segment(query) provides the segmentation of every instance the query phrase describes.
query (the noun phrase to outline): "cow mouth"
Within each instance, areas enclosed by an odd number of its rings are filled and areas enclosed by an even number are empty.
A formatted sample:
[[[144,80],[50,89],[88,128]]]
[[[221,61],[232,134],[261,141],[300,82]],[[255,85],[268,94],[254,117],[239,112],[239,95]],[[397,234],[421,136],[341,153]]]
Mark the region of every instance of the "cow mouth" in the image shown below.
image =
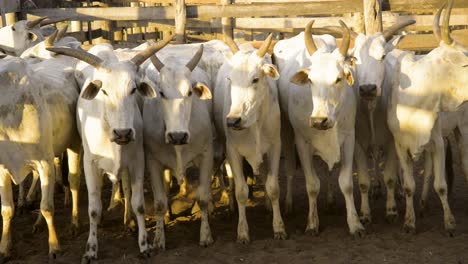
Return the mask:
[[[114,142],[119,145],[125,145],[129,144],[132,140],[129,138],[114,138],[110,140],[112,141],[110,142]]]

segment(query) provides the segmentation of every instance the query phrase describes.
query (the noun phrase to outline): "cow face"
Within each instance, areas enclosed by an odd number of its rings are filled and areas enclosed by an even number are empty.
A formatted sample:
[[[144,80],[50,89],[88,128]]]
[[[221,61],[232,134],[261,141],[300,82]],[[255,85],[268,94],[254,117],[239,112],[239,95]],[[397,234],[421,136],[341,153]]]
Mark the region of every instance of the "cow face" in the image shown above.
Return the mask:
[[[226,117],[227,127],[237,130],[241,130],[249,127],[257,121],[259,113],[259,107],[262,103],[264,99],[269,92],[268,78],[275,80],[279,79],[279,74],[275,66],[270,63],[265,56],[259,57],[256,52],[248,51],[238,51],[232,58],[232,70],[229,75],[231,103],[229,111]]]
[[[111,141],[121,145],[125,145],[135,140],[134,117],[142,115],[139,111],[138,103],[137,92],[142,96],[151,98],[156,96],[155,92],[151,86],[145,82],[141,82],[136,73],[137,68],[134,64],[127,62],[116,62],[109,65],[104,69],[96,69],[95,73],[92,80],[86,84],[81,94],[82,98],[88,100],[98,100],[102,102],[102,116],[109,127],[109,133]]]
[[[366,36],[360,33],[355,42],[355,47],[354,56],[356,59],[357,80],[359,84],[359,94],[362,99],[368,100],[372,100],[381,95],[382,85],[384,78],[384,74],[385,66],[384,68],[385,49],[386,41],[382,34],[380,33],[370,36]]]
[[[39,25],[41,21],[46,18],[42,18],[32,21],[28,21],[24,20],[16,22],[12,25],[4,27],[0,29],[0,47],[5,46],[4,50],[7,54],[15,56],[19,56],[24,51],[28,48],[43,40],[44,38],[40,31]]]
[[[297,85],[304,86],[308,86],[311,90],[313,107],[311,115],[309,119],[309,126],[321,130],[326,130],[332,128],[335,124],[336,110],[344,99],[343,96],[343,89],[349,89],[353,84],[354,79],[349,65],[345,62],[345,58],[336,49],[333,53],[317,52],[311,57],[311,66],[299,71],[291,78],[291,82]]]
[[[160,83],[158,92],[161,99],[163,110],[165,129],[165,140],[167,144],[179,145],[188,144],[191,138],[189,128],[192,106],[192,104],[195,96],[203,100],[211,99],[211,93],[209,89],[205,84],[198,82],[192,82],[192,73],[186,66],[173,67],[168,65],[162,68],[160,72]]]

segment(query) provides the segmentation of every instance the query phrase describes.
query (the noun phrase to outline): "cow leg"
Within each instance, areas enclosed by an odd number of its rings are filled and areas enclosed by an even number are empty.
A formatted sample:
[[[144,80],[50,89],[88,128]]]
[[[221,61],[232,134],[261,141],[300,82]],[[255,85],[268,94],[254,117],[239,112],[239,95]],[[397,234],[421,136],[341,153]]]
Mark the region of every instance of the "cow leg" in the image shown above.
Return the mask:
[[[199,244],[202,246],[206,247],[212,244],[213,240],[209,223],[209,206],[212,201],[210,183],[213,170],[213,151],[212,147],[208,147],[208,149],[203,154],[200,166],[200,180],[198,190],[198,203],[200,207],[201,211],[200,241]]]
[[[395,223],[398,217],[398,213],[395,200],[395,187],[397,183],[397,170],[398,164],[394,144],[387,144],[385,151],[385,163],[384,167],[383,176],[386,187],[387,192],[386,207],[386,218],[389,223]]]
[[[131,200],[132,194],[130,180],[130,175],[129,177],[128,172],[125,168],[121,173],[122,185],[124,197],[124,225],[127,230],[127,231],[134,232],[135,230],[135,223],[132,218],[132,213],[131,215],[132,209]]]
[[[339,177],[339,185],[342,192],[344,196],[346,204],[347,216],[347,220],[351,235],[355,237],[362,237],[364,234],[364,228],[359,220],[358,214],[357,214],[354,202],[353,191],[353,182],[352,169],[353,163],[354,145],[354,134],[352,137],[350,136],[344,141],[342,149],[342,153],[341,166]]]
[[[415,233],[415,214],[414,210],[413,197],[415,189],[415,183],[413,175],[413,165],[410,158],[407,154],[406,150],[402,147],[396,144],[396,150],[403,172],[403,186],[405,193],[406,200],[406,204],[405,219],[403,227],[403,231],[407,233]]]
[[[12,242],[10,230],[11,219],[12,219],[14,212],[14,205],[12,188],[11,183],[11,179],[10,175],[5,168],[0,168],[0,189],[1,207],[2,221],[3,225],[1,242],[0,243],[0,263],[4,263],[10,254],[11,246]]]
[[[367,158],[360,144],[355,144],[354,154],[355,153],[354,159],[355,158],[358,176],[359,187],[361,195],[361,220],[363,224],[371,224],[371,216],[369,202],[369,193],[370,180],[367,161]]]
[[[229,186],[228,187],[228,201],[230,210],[233,214],[235,212],[235,208],[234,201],[235,203],[234,188],[235,188],[234,177],[232,169],[230,162],[226,159],[225,162],[224,166],[225,166]]]
[[[287,214],[292,214],[294,211],[293,200],[294,180],[296,164],[296,154],[294,138],[294,132],[291,125],[287,119],[282,116],[282,130],[281,132],[282,148],[284,155],[285,172],[287,177],[286,205],[285,212]]]
[[[277,143],[272,146],[272,148],[268,154],[268,173],[265,186],[269,198],[272,206],[273,214],[273,221],[274,239],[279,239],[283,240],[287,238],[287,232],[286,234],[284,223],[281,214],[280,207],[279,203],[280,191],[278,180],[278,174],[281,152],[281,142],[277,140]]]
[[[326,211],[330,214],[335,214],[336,212],[336,204],[334,192],[334,178],[331,177],[331,172],[330,172],[327,167],[324,171],[320,171],[325,175],[326,187]]]
[[[146,166],[150,175],[150,179],[151,183],[154,200],[154,204],[156,217],[156,222],[155,235],[154,239],[153,246],[161,249],[165,249],[164,219],[167,209],[167,195],[164,188],[163,169],[162,165],[156,160],[146,157]]]
[[[434,187],[435,191],[438,195],[441,201],[444,212],[444,221],[445,229],[451,237],[452,236],[456,225],[454,217],[452,213],[448,202],[447,193],[447,185],[445,177],[445,152],[443,138],[439,136],[434,139],[434,143],[435,149],[432,154],[434,167]]]
[[[101,220],[102,210],[102,206],[101,195],[103,180],[103,175],[97,168],[95,163],[87,159],[86,155],[85,153],[84,160],[84,171],[85,177],[88,193],[88,198],[89,228],[89,233],[85,253],[82,258],[82,263],[90,263],[92,259],[97,259],[98,247],[97,233],[97,229],[98,225]]]
[[[120,204],[122,199],[121,196],[120,185],[120,181],[115,182],[117,183],[113,183],[112,187],[112,191],[111,198],[107,211],[110,211],[114,209]]]
[[[72,211],[71,228],[71,232],[73,236],[78,234],[80,225],[79,220],[79,198],[80,180],[81,172],[80,165],[81,145],[71,148],[67,149],[68,165],[68,177],[72,199]]]
[[[299,158],[304,172],[309,203],[309,208],[307,225],[305,233],[308,234],[318,235],[319,231],[319,221],[317,209],[317,197],[320,190],[320,181],[316,173],[312,163],[311,156],[310,147],[300,135],[296,134],[295,139]]]
[[[432,179],[433,164],[432,157],[431,153],[429,151],[425,151],[424,169],[423,178],[424,182],[423,183],[423,187],[421,195],[420,206],[421,213],[423,213],[426,209],[428,196],[430,188],[430,184]]]
[[[42,161],[38,164],[37,169],[40,179],[41,183],[41,203],[40,205],[41,213],[45,220],[47,224],[49,233],[49,255],[51,258],[55,258],[56,253],[60,250],[59,246],[59,242],[56,233],[54,223],[54,189],[55,181],[54,166],[52,160],[48,161]]]
[[[39,178],[39,173],[38,175],[37,171],[33,170],[32,173],[32,182],[30,187],[26,196],[26,206],[32,206],[36,198],[37,190],[37,185]]]
[[[142,161],[140,162],[135,162],[135,165],[128,169],[131,171],[123,170],[126,171],[127,177],[131,179],[131,206],[136,217],[137,222],[138,226],[138,241],[139,245],[140,253],[143,257],[149,257],[151,248],[148,243],[148,239],[145,222],[145,214],[144,191],[143,185],[144,179],[144,156],[142,150],[135,161]],[[132,175],[128,175],[130,171],[131,174]]]
[[[227,157],[233,173],[235,184],[235,191],[238,208],[239,217],[238,222],[237,236],[237,240],[239,243],[246,244],[250,242],[249,231],[248,225],[246,217],[246,203],[248,199],[249,191],[247,183],[246,183],[243,171],[243,159],[235,149],[228,143],[227,146]]]
[[[54,167],[56,178],[57,185],[61,187],[64,194],[64,207],[67,208],[70,204],[70,200],[71,200],[70,196],[70,192],[69,187],[64,185],[63,179],[61,161],[61,157],[54,157]]]

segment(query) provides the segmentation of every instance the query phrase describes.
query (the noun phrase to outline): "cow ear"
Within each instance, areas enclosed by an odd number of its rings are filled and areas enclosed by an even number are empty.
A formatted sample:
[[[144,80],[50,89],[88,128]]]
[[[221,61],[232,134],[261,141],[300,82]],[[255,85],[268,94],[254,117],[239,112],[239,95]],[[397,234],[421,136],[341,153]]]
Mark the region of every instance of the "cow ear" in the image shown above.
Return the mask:
[[[81,97],[88,100],[91,100],[95,98],[99,91],[102,86],[102,82],[98,80],[93,80],[95,81],[91,81],[84,89],[82,93]]]
[[[203,100],[212,99],[212,95],[210,90],[209,89],[205,84],[200,82],[195,82],[192,87],[194,92],[199,98]]]
[[[266,64],[262,66],[262,69],[265,74],[270,77],[274,80],[278,80],[280,76],[278,71],[274,65],[270,64]]]
[[[347,56],[345,59],[345,63],[346,63],[354,69],[356,65],[357,59],[356,57],[352,56]]]
[[[137,89],[140,94],[146,97],[151,98],[156,98],[157,96],[156,92],[150,84],[146,82],[141,82]]]
[[[344,72],[347,83],[350,87],[353,87],[354,83],[354,78],[351,70],[345,68]]]
[[[309,71],[308,69],[303,69],[299,71],[298,71],[295,75],[291,77],[290,82],[300,86],[305,85],[309,83],[309,77],[308,79]]]

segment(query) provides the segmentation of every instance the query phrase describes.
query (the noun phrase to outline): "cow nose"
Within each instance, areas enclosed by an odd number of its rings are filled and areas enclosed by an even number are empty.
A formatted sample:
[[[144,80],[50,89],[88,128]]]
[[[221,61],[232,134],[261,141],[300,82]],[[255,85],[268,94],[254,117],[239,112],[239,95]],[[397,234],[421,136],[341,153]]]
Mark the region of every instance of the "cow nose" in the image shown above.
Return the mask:
[[[310,117],[309,124],[310,122],[310,127],[312,127],[321,130],[325,130],[331,128],[331,121],[329,118],[325,117]]]
[[[228,117],[226,118],[227,122],[227,126],[231,128],[240,128],[241,124],[241,118],[239,117]]]
[[[372,99],[376,97],[377,95],[377,86],[373,84],[369,84],[371,85],[361,85],[359,88],[359,92],[361,97],[368,99]]]
[[[183,145],[188,143],[188,133],[184,132],[169,132],[168,135],[169,143],[175,145]]]
[[[122,145],[127,144],[132,140],[133,134],[133,130],[131,129],[125,128],[127,129],[113,129],[114,139],[115,142]]]

